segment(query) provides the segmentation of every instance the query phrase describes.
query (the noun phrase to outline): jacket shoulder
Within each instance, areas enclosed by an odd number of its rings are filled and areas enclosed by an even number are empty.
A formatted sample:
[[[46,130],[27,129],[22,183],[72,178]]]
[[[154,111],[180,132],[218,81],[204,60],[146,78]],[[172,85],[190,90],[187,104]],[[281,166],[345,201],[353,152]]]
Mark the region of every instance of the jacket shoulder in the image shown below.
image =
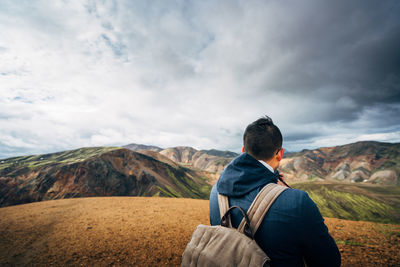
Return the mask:
[[[305,204],[309,198],[308,194],[305,191],[297,189],[289,188],[285,190],[284,190],[278,198],[280,202],[286,203],[290,204],[289,203],[294,206],[301,206]]]
[[[287,215],[290,217],[302,217],[311,210],[317,209],[316,205],[305,191],[297,189],[288,188],[284,191],[281,194],[276,200],[271,207],[272,213],[283,215]]]

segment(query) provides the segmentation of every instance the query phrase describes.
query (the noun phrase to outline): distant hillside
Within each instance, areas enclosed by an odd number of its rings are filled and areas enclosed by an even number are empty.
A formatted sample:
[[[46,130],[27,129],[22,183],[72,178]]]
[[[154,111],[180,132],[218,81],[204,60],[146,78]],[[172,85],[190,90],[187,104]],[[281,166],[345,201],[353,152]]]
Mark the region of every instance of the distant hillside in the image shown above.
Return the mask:
[[[200,150],[200,152],[203,152],[209,155],[220,157],[229,158],[233,158],[238,156],[240,154],[234,153],[236,152],[227,151],[223,151],[212,149],[210,150]]]
[[[351,183],[310,182],[304,183],[292,184],[292,187],[306,191],[316,204],[324,217],[340,218],[340,219],[368,221],[384,223],[389,223],[400,224],[400,187],[396,186],[380,186],[362,183]]]
[[[4,206],[53,199],[95,196],[164,196],[173,197],[208,198],[210,189],[207,178],[200,176],[197,172],[166,161],[159,161],[157,158],[122,148],[101,147],[97,148],[83,148],[75,150],[43,155],[17,157],[1,160],[0,165],[0,206]]]
[[[125,148],[142,153],[148,151],[159,152],[161,155],[166,157],[175,162],[187,167],[212,173],[220,173],[231,160],[240,154],[229,151],[222,151],[214,149],[206,150],[197,150],[191,147],[181,146],[176,147],[172,147],[164,149],[154,146],[143,145],[139,144],[132,144],[124,146]],[[158,156],[154,153],[150,155],[157,158]]]
[[[159,152],[161,154],[176,162],[183,164],[187,166],[206,171],[214,173],[220,173],[233,158],[239,154],[228,151],[210,150],[202,150],[200,151],[190,147],[179,146],[181,147],[174,147],[165,149]]]
[[[290,181],[330,180],[352,182],[363,182],[386,185],[400,185],[400,144],[373,142],[358,142],[356,143],[334,147],[320,148],[313,150],[306,150],[296,153],[291,153],[283,159],[280,166],[280,170],[285,176]]]

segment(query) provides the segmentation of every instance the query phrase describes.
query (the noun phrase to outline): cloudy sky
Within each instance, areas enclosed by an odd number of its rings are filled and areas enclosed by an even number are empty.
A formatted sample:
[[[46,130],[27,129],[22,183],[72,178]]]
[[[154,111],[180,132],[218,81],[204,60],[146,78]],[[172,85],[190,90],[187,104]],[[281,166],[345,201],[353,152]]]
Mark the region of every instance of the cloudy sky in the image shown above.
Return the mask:
[[[185,145],[201,149],[226,149],[239,152],[244,127],[264,114],[270,115],[284,135],[284,147],[292,151],[323,146],[339,145],[362,140],[400,142],[400,4],[399,0],[277,1],[228,0],[176,1],[169,0],[149,1],[116,0],[112,1],[61,0],[57,1],[14,1],[0,0],[0,157],[52,152],[87,146],[104,146],[137,143],[149,144],[165,147]]]

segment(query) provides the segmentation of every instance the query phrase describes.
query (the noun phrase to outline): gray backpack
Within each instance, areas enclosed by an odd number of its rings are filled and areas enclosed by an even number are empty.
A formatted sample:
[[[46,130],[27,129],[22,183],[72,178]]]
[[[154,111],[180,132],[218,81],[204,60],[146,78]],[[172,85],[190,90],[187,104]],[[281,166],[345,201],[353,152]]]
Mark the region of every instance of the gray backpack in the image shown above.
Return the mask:
[[[249,208],[247,214],[238,206],[229,207],[228,196],[218,195],[218,200],[221,218],[221,225],[215,226],[198,225],[182,256],[182,267],[207,266],[269,266],[270,259],[258,245],[254,239],[255,234],[269,208],[275,200],[287,187],[271,183],[263,188],[258,194]],[[239,209],[244,217],[237,229],[232,227],[230,218],[230,214],[234,208]]]

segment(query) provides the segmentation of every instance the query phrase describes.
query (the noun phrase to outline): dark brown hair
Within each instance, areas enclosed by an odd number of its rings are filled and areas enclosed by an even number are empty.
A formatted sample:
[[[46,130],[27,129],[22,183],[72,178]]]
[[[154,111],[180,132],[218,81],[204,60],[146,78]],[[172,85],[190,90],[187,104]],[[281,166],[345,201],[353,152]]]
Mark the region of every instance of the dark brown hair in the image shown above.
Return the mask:
[[[278,127],[274,125],[272,119],[268,116],[264,116],[247,126],[243,136],[244,150],[249,154],[259,160],[267,160],[271,159],[274,155],[282,146],[282,136],[280,131]]]

